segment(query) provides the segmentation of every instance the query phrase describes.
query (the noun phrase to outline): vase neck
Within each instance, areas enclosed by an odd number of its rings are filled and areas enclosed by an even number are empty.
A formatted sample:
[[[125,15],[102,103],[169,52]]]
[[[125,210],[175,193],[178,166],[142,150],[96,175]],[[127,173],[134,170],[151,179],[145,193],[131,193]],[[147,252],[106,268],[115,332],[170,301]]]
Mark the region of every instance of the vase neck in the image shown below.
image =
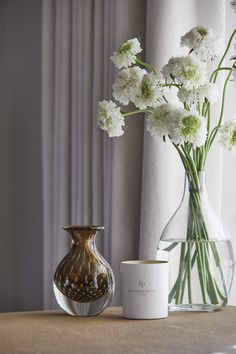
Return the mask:
[[[185,185],[182,202],[184,202],[188,203],[190,198],[191,198],[196,201],[196,200],[201,201],[201,205],[206,208],[210,207],[208,199],[208,195],[207,191],[205,173],[204,171],[199,171],[201,172],[194,173],[190,171],[185,173]]]
[[[203,194],[206,193],[206,188],[205,171],[194,172],[188,171],[186,172],[185,173],[185,191],[188,190],[188,192],[193,193]]]
[[[71,236],[73,241],[75,244],[82,243],[91,243],[93,244],[97,235],[99,232],[100,231],[104,229],[104,227],[102,226],[67,226],[62,228],[67,231]]]

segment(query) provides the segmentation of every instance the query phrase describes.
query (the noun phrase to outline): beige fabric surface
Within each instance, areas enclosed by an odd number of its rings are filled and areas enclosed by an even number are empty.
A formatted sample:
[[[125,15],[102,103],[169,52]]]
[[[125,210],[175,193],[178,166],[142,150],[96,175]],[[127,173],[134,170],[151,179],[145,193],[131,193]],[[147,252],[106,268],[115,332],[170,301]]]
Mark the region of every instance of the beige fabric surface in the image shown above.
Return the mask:
[[[224,310],[211,313],[171,313],[167,319],[159,320],[129,320],[121,318],[121,308],[108,308],[101,316],[86,318],[72,317],[60,311],[27,312],[15,313],[6,313],[0,314],[0,352],[5,354],[12,353],[67,353],[92,354],[107,353],[111,354],[128,353],[147,353],[170,354],[174,353],[199,354],[222,353],[227,354],[236,353],[236,307],[229,307]]]

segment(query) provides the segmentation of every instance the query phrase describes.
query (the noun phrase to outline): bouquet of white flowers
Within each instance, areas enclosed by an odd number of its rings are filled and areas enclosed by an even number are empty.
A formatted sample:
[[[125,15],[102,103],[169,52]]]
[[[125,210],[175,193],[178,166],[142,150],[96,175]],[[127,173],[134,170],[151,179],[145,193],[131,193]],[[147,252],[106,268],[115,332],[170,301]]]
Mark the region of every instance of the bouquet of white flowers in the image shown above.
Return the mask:
[[[236,56],[232,57],[231,66],[225,66],[224,63],[235,36],[236,30],[232,34],[225,50],[223,52],[223,42],[212,29],[201,26],[192,29],[181,37],[181,46],[189,48],[188,56],[172,57],[164,67],[159,72],[151,65],[142,60],[140,54],[142,50],[137,38],[131,39],[121,45],[111,58],[116,67],[120,69],[113,85],[113,97],[122,105],[133,104],[136,108],[128,112],[124,112],[112,101],[103,101],[99,103],[98,113],[97,117],[100,128],[107,131],[110,137],[118,137],[124,133],[125,123],[125,118],[137,113],[146,112],[146,126],[151,135],[156,135],[164,139],[164,143],[168,139],[177,151],[182,161],[187,174],[192,193],[190,194],[188,202],[188,212],[187,241],[192,242],[208,241],[210,237],[202,209],[201,186],[201,174],[205,167],[207,156],[216,137],[221,144],[232,151],[236,151],[236,118],[223,123],[223,118],[226,92],[229,82],[236,79]],[[216,305],[227,302],[227,295],[220,287],[211,272],[211,268],[209,264],[210,250],[219,269],[224,291],[225,287],[225,280],[220,261],[219,253],[215,245],[197,245],[193,254],[193,245],[189,243],[189,249],[181,248],[180,263],[178,275],[170,293],[170,302],[174,299],[176,304],[181,304],[183,300],[183,289],[189,280],[188,302],[191,303],[192,299],[190,281],[192,268],[197,262],[202,295],[203,304],[212,303]],[[211,104],[219,99],[221,100],[221,107],[217,124],[213,125],[211,118]],[[175,106],[168,100],[166,92],[173,87],[181,104]],[[224,85],[221,93],[217,84],[217,78],[220,73],[225,73]],[[214,71],[209,74],[209,63],[216,59],[222,52],[222,55]],[[177,246],[176,242],[168,250]],[[235,7],[234,0],[231,5]]]

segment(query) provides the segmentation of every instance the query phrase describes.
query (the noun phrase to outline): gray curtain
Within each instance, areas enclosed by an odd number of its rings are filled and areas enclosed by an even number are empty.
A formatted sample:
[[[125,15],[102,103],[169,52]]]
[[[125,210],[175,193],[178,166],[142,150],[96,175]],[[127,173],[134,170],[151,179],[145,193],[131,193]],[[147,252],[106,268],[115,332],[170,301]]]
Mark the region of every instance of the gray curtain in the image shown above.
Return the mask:
[[[111,89],[113,73],[109,57],[116,46],[128,37],[139,36],[145,40],[146,4],[144,0],[122,1],[50,1],[44,1],[43,14],[43,141],[44,237],[44,301],[45,307],[53,306],[52,283],[52,275],[57,265],[64,255],[70,244],[69,238],[60,227],[65,224],[105,224],[106,229],[98,245],[105,256],[112,264],[114,270],[118,275],[120,258],[138,258],[140,212],[143,135],[143,118],[138,117],[138,121],[130,120],[126,135],[120,140],[110,140],[98,129],[95,118],[98,100],[111,97]],[[132,20],[134,7],[136,21]],[[119,290],[115,295],[119,298]]]

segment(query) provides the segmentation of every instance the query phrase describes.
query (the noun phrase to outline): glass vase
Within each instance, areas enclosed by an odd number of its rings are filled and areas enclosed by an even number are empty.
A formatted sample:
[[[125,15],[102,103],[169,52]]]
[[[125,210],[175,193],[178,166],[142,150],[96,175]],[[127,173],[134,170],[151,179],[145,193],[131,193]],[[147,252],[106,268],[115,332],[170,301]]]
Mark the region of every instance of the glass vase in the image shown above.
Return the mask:
[[[111,299],[115,289],[115,284],[113,272],[107,261],[101,256],[96,247],[95,241],[97,234],[105,228],[101,226],[69,226],[63,228],[71,235],[73,242],[72,246],[69,252],[57,267],[54,277],[53,283],[54,293],[58,303],[63,310],[72,315],[79,316],[92,316],[97,315],[103,311],[108,305]]]
[[[235,260],[232,244],[229,235],[224,226],[210,207],[207,194],[204,172],[186,172],[184,194],[180,205],[164,229],[159,244],[159,249],[168,253],[169,263],[169,309],[173,311],[211,311],[222,308],[227,304],[230,290],[234,274]]]

